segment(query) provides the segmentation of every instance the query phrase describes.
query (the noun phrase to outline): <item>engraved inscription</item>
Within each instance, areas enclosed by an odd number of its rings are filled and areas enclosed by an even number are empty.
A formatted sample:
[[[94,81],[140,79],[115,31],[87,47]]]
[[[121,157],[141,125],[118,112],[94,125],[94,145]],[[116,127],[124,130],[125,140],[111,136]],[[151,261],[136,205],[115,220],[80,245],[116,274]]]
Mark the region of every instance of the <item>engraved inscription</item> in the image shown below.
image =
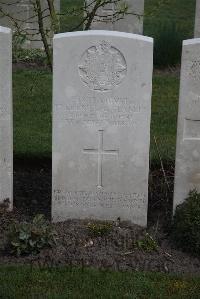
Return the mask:
[[[196,93],[197,92],[190,91],[188,94],[188,100],[186,100],[184,104],[186,106],[184,107],[186,118],[193,119],[199,118],[200,104],[200,94]]]
[[[116,12],[115,5],[114,3],[110,3],[105,6],[106,7],[102,7],[98,10],[98,14],[95,16],[94,21],[94,22],[99,23],[105,22],[106,23],[112,23],[112,25],[114,24],[115,20]]]
[[[191,108],[190,109],[194,107],[196,110],[196,105],[199,105],[200,103],[200,95],[193,92],[189,92],[189,101],[187,101],[187,107]]]
[[[54,190],[53,194],[54,198],[54,204],[62,206],[62,205],[85,208],[92,208],[96,207],[109,208],[136,208],[140,209],[146,202],[145,194],[132,193],[128,194],[114,192],[110,192],[96,191],[97,192],[89,191],[90,192],[84,191],[73,191],[64,192],[60,190]]]
[[[125,59],[122,53],[108,42],[106,41],[101,41],[100,43],[87,49],[81,58],[81,62],[79,66],[79,72],[81,79],[90,89],[98,91],[107,91],[111,90],[120,84],[126,75],[127,67]]]
[[[98,156],[98,181],[97,188],[103,188],[102,177],[102,172],[103,156],[106,155],[113,155],[118,156],[119,150],[104,150],[103,137],[103,130],[99,130],[99,140],[98,149],[84,149],[84,151],[82,152],[89,154],[94,154]]]
[[[68,99],[66,105],[55,105],[55,108],[59,116],[59,118],[66,122],[70,125],[78,124],[93,125],[98,125],[102,126],[106,125],[121,126],[135,126],[136,122],[136,114],[141,113],[146,113],[146,108],[145,103],[135,103],[132,99],[116,97],[107,97],[109,98],[101,97],[99,93],[99,97],[90,97],[92,96],[84,97],[73,97]]]
[[[184,139],[191,140],[200,140],[200,120],[198,119],[185,119],[184,128]]]
[[[199,83],[200,81],[200,60],[195,60],[191,62],[193,63],[192,64],[190,70],[190,75],[193,79],[195,82]]]

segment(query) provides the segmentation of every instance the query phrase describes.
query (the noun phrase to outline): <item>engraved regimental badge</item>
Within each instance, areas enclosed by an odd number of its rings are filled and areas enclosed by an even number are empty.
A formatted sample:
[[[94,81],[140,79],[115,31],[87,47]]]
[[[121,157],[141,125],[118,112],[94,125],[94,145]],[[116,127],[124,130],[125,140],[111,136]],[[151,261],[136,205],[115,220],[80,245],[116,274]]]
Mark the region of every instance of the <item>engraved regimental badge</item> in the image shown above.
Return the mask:
[[[99,91],[108,91],[113,89],[119,85],[125,77],[127,72],[127,65],[124,57],[122,53],[108,42],[106,41],[102,41],[96,45],[89,48],[83,53],[79,67],[79,73],[82,81],[91,89]]]

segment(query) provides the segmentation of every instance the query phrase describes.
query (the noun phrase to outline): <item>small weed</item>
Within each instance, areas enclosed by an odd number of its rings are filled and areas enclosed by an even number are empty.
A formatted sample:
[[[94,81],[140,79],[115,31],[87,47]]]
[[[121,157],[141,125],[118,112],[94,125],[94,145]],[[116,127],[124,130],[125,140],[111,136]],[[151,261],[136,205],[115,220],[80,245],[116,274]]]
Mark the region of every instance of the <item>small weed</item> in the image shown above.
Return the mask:
[[[189,283],[183,280],[180,280],[176,279],[172,281],[169,284],[168,289],[167,287],[168,292],[170,295],[174,295],[181,292],[182,290],[182,292],[188,290],[190,287]]]
[[[106,235],[109,234],[112,229],[113,225],[112,223],[88,223],[87,227],[91,236],[96,237],[102,236],[101,237]]]
[[[142,250],[149,252],[156,250],[157,250],[158,246],[157,243],[150,234],[146,233],[144,237],[143,238],[136,241],[135,243],[135,247]]]

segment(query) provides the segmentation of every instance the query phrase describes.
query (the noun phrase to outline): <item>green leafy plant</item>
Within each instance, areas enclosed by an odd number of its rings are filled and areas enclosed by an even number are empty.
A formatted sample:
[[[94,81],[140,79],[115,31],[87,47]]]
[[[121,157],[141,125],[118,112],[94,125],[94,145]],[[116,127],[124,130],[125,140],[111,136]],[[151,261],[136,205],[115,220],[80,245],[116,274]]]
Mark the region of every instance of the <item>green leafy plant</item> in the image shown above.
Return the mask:
[[[19,256],[25,254],[36,254],[40,252],[40,250],[46,247],[53,247],[56,243],[56,239],[57,235],[56,232],[49,223],[49,222],[45,220],[44,216],[38,213],[31,222],[22,222],[13,224],[10,229],[8,237],[8,247],[11,253]]]
[[[46,55],[44,51],[40,49],[27,49],[19,47],[13,49],[13,62],[16,63],[22,62],[25,63],[34,63],[40,65],[47,65]]]
[[[146,233],[144,237],[143,238],[136,241],[135,243],[135,247],[142,250],[149,252],[156,250],[157,250],[158,246],[157,243],[150,234]]]
[[[173,241],[177,246],[185,251],[190,252],[194,254],[200,255],[200,194],[195,189],[189,193],[189,195],[182,205],[177,206],[174,217],[173,222],[172,228],[171,235]]]
[[[111,223],[89,223],[87,226],[87,227],[89,230],[90,235],[94,237],[98,237],[101,236],[101,237],[108,234],[112,230],[113,224]]]
[[[22,34],[19,34],[15,32],[13,34],[12,43],[12,47],[13,53],[17,53],[20,49],[22,49],[23,46],[26,41],[26,36]]]

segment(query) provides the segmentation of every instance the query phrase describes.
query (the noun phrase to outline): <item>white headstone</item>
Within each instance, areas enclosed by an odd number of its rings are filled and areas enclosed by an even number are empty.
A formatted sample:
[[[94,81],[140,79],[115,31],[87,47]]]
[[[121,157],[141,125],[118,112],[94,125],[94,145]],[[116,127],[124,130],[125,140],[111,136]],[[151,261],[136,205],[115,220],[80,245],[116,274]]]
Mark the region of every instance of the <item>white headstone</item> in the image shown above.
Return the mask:
[[[109,30],[125,32],[133,33],[138,34],[143,34],[143,24],[144,4],[144,0],[125,0],[120,2],[116,4],[111,3],[99,8],[97,11],[96,16],[93,21],[91,25],[90,29],[101,30]],[[120,10],[120,6],[124,2],[128,8],[127,12],[129,12],[123,16],[114,14]],[[94,2],[93,0],[87,0],[87,3],[90,4]],[[89,6],[89,10],[90,12],[92,6]]]
[[[125,33],[106,31],[87,31],[82,32],[59,34],[54,37],[53,133],[53,200],[52,205],[53,221],[61,221],[70,218],[87,218],[105,220],[116,220],[119,216],[121,220],[129,220],[139,225],[146,226],[147,222],[148,187],[149,155],[150,124],[153,56],[153,40],[147,37]]]
[[[41,36],[39,33],[38,17],[33,4],[32,5],[32,0],[17,0],[19,1],[11,0],[6,0],[1,5],[4,13],[0,12],[0,25],[6,26],[12,28],[14,32],[20,31],[22,35],[26,35],[26,40],[22,46],[26,48],[44,48],[43,44],[41,40]],[[41,8],[43,16],[43,20],[44,28],[45,32],[48,32],[48,37],[47,39],[50,44],[53,36],[53,33],[51,29],[51,24],[49,15],[50,13],[48,8],[48,4],[47,0],[41,0]],[[54,0],[55,9],[58,13],[60,10],[60,0]],[[11,20],[13,19],[16,23]],[[6,12],[7,18],[5,15]],[[18,30],[15,28],[18,27]]]
[[[200,39],[191,39],[183,42],[183,49],[181,71],[181,77],[180,94],[178,123],[177,140],[176,161],[175,181],[174,200],[174,209],[186,199],[190,191],[196,189],[200,192]]]
[[[13,185],[12,181],[13,165],[12,135],[12,37],[11,30],[7,28],[0,27],[0,204],[5,202],[9,203],[9,208],[12,209],[13,201]]]

